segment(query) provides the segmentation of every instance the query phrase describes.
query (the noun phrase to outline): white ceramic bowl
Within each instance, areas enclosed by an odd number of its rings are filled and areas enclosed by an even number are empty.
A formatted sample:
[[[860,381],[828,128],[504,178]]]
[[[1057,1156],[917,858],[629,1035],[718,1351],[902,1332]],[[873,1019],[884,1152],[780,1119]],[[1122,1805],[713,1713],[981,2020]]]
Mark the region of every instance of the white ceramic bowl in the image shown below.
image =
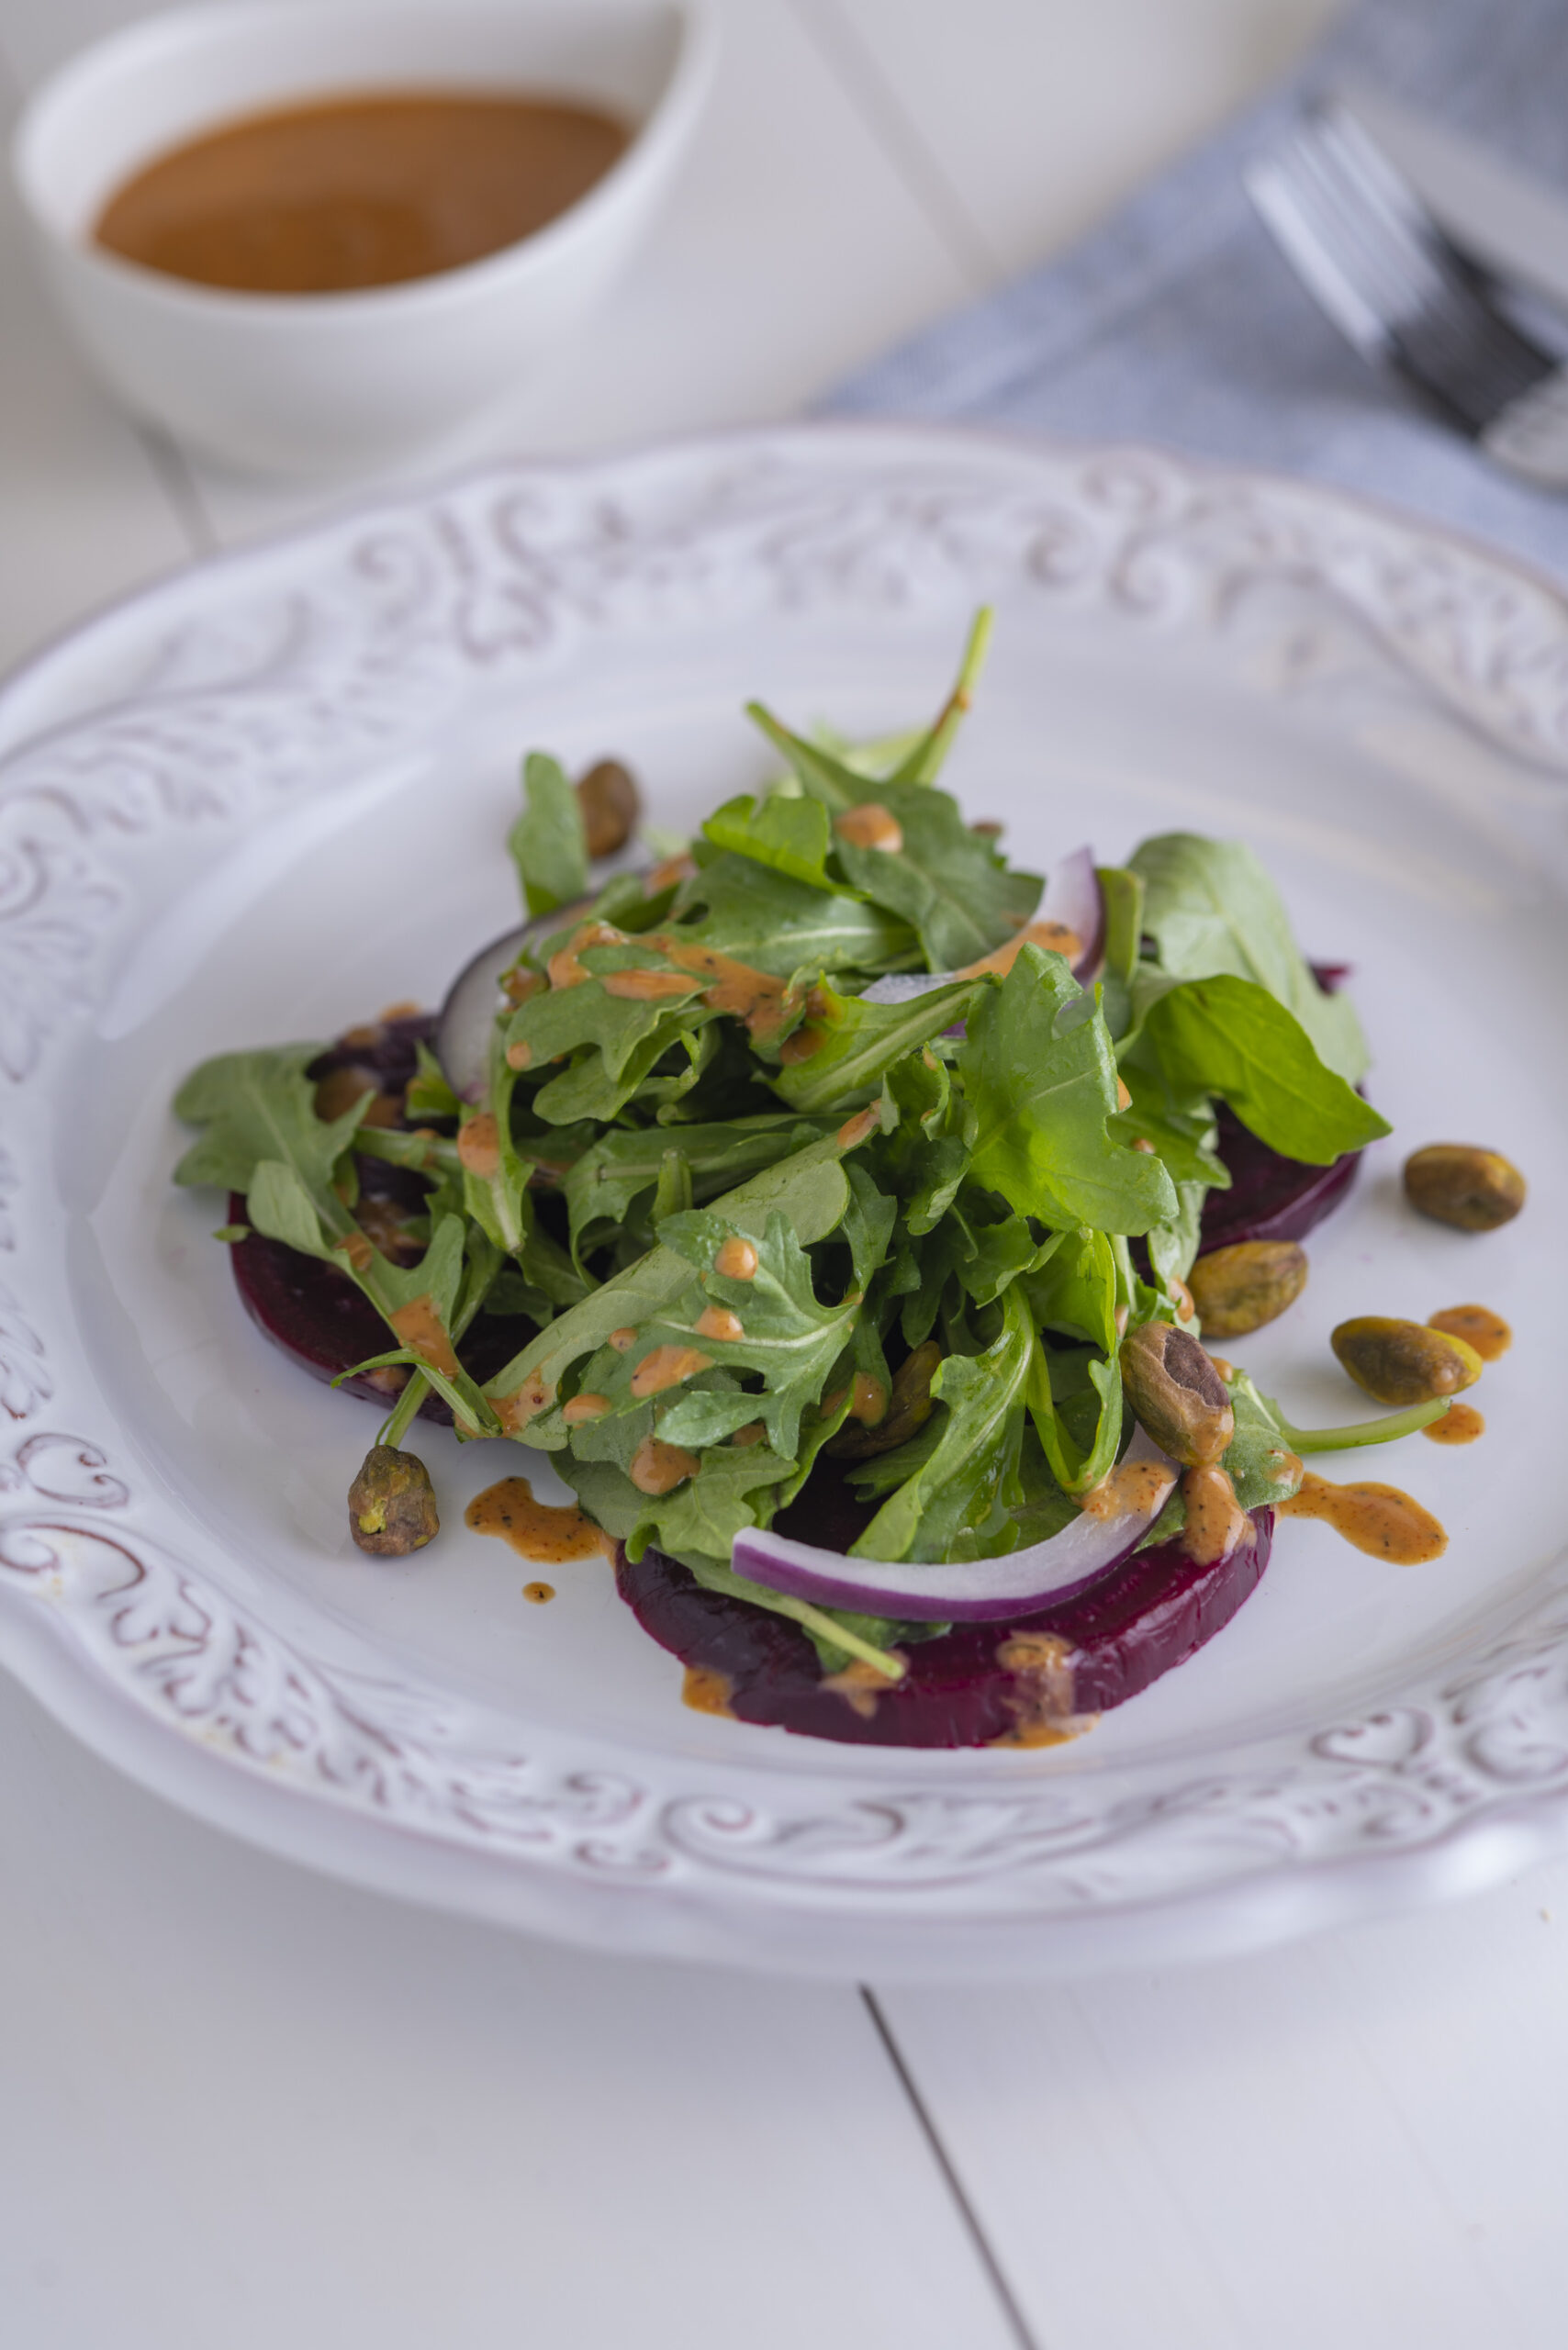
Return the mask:
[[[689,137],[711,72],[714,33],[704,0],[246,0],[160,15],[87,50],[44,84],[23,115],[13,145],[14,173],[55,298],[91,364],[123,405],[218,458],[253,471],[321,474],[353,471],[451,441],[545,359],[602,298],[642,234]],[[91,230],[108,196],[148,161],[199,132],[252,111],[342,92],[463,86],[519,88],[603,106],[637,126],[626,153],[577,204],[533,236],[474,263],[388,288],[292,297],[213,290],[130,263],[94,245]]]

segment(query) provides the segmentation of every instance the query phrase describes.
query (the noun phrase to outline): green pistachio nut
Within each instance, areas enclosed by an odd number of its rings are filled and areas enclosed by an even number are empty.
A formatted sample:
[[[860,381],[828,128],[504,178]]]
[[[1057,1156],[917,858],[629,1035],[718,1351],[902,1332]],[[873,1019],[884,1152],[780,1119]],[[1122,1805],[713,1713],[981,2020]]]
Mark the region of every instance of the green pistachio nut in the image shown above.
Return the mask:
[[[1331,1334],[1332,1351],[1351,1378],[1368,1393],[1391,1407],[1410,1406],[1456,1394],[1477,1382],[1484,1366],[1481,1356],[1465,1340],[1422,1324],[1390,1317],[1362,1316],[1340,1324]]]
[[[1188,1466],[1206,1466],[1219,1461],[1234,1435],[1234,1415],[1224,1382],[1202,1346],[1185,1329],[1161,1322],[1152,1322],[1129,1332],[1123,1341],[1119,1355],[1124,1392],[1134,1415],[1156,1445],[1171,1458]]]
[[[1231,1338],[1244,1336],[1275,1319],[1301,1294],[1309,1274],[1305,1252],[1294,1241],[1258,1240],[1234,1244],[1196,1259],[1187,1281],[1208,1338]]]
[[[1438,1143],[1417,1151],[1406,1161],[1403,1173],[1406,1194],[1421,1214],[1457,1228],[1473,1231],[1491,1230],[1511,1220],[1524,1205],[1528,1187],[1518,1170],[1500,1153],[1478,1147]]]
[[[591,860],[607,856],[625,845],[640,815],[640,798],[635,781],[626,767],[618,761],[608,759],[595,764],[577,782],[575,789],[584,824],[587,851]]]
[[[375,1556],[406,1556],[428,1543],[440,1529],[434,1494],[426,1467],[417,1456],[385,1445],[372,1447],[348,1493],[351,1534],[357,1547]]]

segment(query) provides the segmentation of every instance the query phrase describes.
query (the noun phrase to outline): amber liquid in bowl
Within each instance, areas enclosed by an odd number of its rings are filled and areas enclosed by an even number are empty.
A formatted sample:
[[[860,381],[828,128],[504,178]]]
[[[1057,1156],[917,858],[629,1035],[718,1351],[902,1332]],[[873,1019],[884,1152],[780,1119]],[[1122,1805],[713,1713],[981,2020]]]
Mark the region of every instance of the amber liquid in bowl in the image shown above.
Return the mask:
[[[629,129],[606,112],[543,98],[433,92],[326,101],[245,118],[166,152],[139,172],[112,196],[95,227],[96,243],[148,268],[212,287],[275,295],[325,294],[390,285],[465,265],[515,243],[560,216],[607,173],[629,144]]]

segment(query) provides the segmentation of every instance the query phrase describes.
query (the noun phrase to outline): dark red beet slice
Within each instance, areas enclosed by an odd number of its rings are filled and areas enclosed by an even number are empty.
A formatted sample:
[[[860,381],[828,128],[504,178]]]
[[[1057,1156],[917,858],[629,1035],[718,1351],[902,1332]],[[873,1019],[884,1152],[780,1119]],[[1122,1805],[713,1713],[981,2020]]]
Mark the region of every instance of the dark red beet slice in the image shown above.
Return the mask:
[[[329,1383],[348,1365],[388,1350],[392,1338],[377,1312],[346,1274],[253,1232],[232,1247],[231,1258],[237,1288],[247,1313],[264,1335],[316,1379]],[[387,1406],[403,1382],[403,1373],[392,1370],[343,1381],[345,1391]],[[230,1196],[230,1219],[240,1224],[246,1220],[243,1196]],[[420,1416],[436,1417],[433,1395],[421,1405]],[[450,1412],[442,1404],[438,1416],[450,1424]]]
[[[1283,1158],[1249,1132],[1224,1103],[1217,1105],[1218,1153],[1232,1174],[1232,1188],[1228,1192],[1211,1191],[1205,1198],[1201,1225],[1200,1254],[1248,1240],[1303,1238],[1338,1205],[1354,1181],[1361,1154],[1348,1153],[1324,1168]]]
[[[1215,1566],[1196,1567],[1174,1543],[1142,1551],[1074,1599],[1013,1623],[962,1626],[936,1639],[910,1643],[906,1678],[887,1689],[825,1684],[814,1648],[793,1622],[700,1586],[684,1567],[651,1549],[635,1566],[620,1555],[617,1585],[644,1630],[689,1667],[722,1677],[729,1709],[737,1718],[823,1739],[891,1746],[947,1748],[1047,1743],[1052,1718],[1106,1711],[1142,1691],[1214,1637],[1229,1621],[1260,1581],[1271,1553],[1273,1513],[1254,1512],[1255,1539]]]
[[[389,1350],[392,1336],[370,1303],[345,1273],[254,1232],[230,1248],[235,1281],[246,1311],[263,1334],[313,1377],[329,1383],[349,1365]],[[416,1046],[433,1033],[434,1015],[420,1013],[351,1032],[310,1064],[308,1074],[318,1082],[337,1069],[364,1069],[388,1094],[400,1095],[416,1070]],[[479,1315],[464,1339],[459,1353],[465,1369],[482,1382],[504,1366],[533,1333],[526,1319]],[[361,1192],[415,1208],[428,1188],[422,1177],[383,1161],[360,1160]],[[387,1407],[405,1382],[406,1372],[395,1368],[343,1381],[345,1391]],[[451,1409],[434,1394],[425,1397],[418,1416],[450,1427]],[[230,1221],[247,1220],[243,1196],[230,1195]]]

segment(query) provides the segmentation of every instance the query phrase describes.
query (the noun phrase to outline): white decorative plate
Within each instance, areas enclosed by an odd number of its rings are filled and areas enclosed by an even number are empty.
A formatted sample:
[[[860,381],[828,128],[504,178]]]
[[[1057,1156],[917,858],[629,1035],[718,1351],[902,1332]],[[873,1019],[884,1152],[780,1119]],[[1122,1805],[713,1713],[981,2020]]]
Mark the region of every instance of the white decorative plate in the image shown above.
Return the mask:
[[[921,431],[839,428],[712,441],[583,468],[504,468],[181,574],[93,623],[17,677],[0,701],[0,1655],[98,1751],[196,1813],[312,1864],[413,1897],[592,1942],[839,1975],[1021,1975],[1230,1948],[1479,1884],[1561,1842],[1568,1812],[1568,1611],[1557,1333],[1568,1149],[1560,1024],[1568,963],[1568,605],[1501,558],[1317,488],[1211,472],[1150,453],[1011,445]],[[620,1606],[602,1561],[559,1572],[553,1606],[522,1602],[523,1561],[462,1527],[466,1497],[504,1468],[547,1475],[539,1460],[422,1431],[448,1531],[416,1561],[376,1564],[348,1545],[342,1494],[376,1416],[297,1374],[245,1321],[211,1230],[222,1204],[171,1190],[173,1086],[197,1058],[247,1043],[330,1034],[401,997],[434,1001],[471,947],[514,918],[503,840],[524,747],[629,756],[668,828],[767,770],[743,699],[868,733],[908,722],[940,696],[972,606],[997,604],[995,656],[950,778],[976,815],[1005,816],[1014,853],[1046,862],[1090,837],[1104,857],[1172,825],[1245,834],[1281,876],[1309,952],[1350,962],[1397,1141],[1374,1150],[1352,1203],[1316,1236],[1305,1297],[1237,1353],[1305,1419],[1348,1416],[1326,1334],[1350,1310],[1416,1315],[1478,1298],[1515,1322],[1518,1343],[1484,1380],[1485,1439],[1343,1464],[1411,1486],[1450,1527],[1447,1556],[1418,1571],[1374,1563],[1314,1524],[1286,1522],[1261,1590],[1201,1655],[1073,1745],[1047,1752],[910,1753],[822,1745],[685,1711],[678,1668]],[[1401,1151],[1443,1137],[1495,1144],[1532,1179],[1526,1215],[1479,1240],[1417,1222],[1400,1202]]]

